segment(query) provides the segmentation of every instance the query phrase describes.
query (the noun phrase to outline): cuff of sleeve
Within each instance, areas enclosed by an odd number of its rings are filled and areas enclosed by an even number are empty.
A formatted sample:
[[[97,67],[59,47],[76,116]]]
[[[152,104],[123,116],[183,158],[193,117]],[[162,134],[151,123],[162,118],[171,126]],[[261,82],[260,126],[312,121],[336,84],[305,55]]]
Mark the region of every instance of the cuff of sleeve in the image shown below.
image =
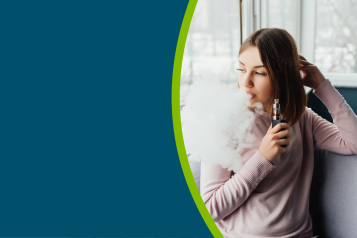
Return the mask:
[[[343,97],[335,88],[328,79],[325,79],[317,88],[313,90],[313,92],[326,106],[329,110],[330,112],[333,111],[334,107],[338,106],[340,103],[344,102],[344,98]]]
[[[248,160],[239,171],[240,175],[252,186],[250,187],[256,187],[263,178],[271,171],[276,168],[276,166],[269,162],[264,156],[260,154],[258,150],[257,151],[249,160],[248,158]]]

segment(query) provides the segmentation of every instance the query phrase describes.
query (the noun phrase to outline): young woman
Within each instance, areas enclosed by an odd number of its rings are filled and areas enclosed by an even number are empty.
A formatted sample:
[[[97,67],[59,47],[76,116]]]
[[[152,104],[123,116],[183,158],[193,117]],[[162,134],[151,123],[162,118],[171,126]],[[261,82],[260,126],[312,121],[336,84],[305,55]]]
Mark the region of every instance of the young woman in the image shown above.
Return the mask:
[[[200,189],[202,198],[208,210],[224,237],[231,238],[242,237],[246,238],[261,237],[290,237],[309,238],[313,236],[311,218],[309,212],[309,195],[314,163],[314,148],[326,150],[341,154],[357,154],[357,121],[356,116],[344,99],[332,85],[330,81],[323,76],[317,67],[298,54],[295,42],[289,33],[284,30],[275,28],[266,28],[253,33],[242,45],[239,53],[238,84],[239,88],[251,94],[250,103],[261,102],[266,112],[264,116],[257,114],[252,130],[257,139],[250,148],[242,152],[243,166],[236,174],[216,164],[201,163],[201,180]],[[318,96],[327,107],[334,120],[334,124],[323,119],[306,106],[307,100],[304,85],[312,88],[314,94]],[[279,99],[281,110],[281,114],[287,123],[282,123],[272,128],[271,124],[273,116],[272,112],[274,99]],[[299,75],[301,70],[305,76]],[[282,145],[287,145],[285,149]]]

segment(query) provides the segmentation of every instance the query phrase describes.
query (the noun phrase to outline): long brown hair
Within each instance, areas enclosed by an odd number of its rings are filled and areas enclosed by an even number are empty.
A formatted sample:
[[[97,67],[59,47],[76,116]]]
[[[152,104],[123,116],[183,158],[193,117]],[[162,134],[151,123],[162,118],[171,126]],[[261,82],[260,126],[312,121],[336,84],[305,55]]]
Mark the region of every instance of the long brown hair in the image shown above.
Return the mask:
[[[252,46],[256,46],[259,51],[261,60],[268,72],[272,88],[272,93],[273,99],[279,99],[281,109],[281,113],[288,124],[292,126],[297,122],[304,111],[307,104],[307,97],[304,89],[299,70],[299,58],[296,43],[292,36],[285,30],[277,28],[263,28],[251,34],[242,44],[239,51],[239,55],[246,49]],[[270,106],[272,107],[273,102],[272,100]]]

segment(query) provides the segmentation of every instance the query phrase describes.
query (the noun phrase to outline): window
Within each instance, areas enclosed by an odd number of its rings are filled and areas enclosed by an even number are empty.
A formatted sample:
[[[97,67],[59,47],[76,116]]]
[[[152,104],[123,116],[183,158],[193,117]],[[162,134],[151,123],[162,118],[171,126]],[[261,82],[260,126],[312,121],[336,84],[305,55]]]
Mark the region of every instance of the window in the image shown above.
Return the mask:
[[[318,66],[326,78],[330,80],[334,86],[341,87],[357,87],[357,37],[354,35],[357,30],[357,15],[355,13],[357,9],[357,1],[328,0],[255,0],[252,8],[247,10],[251,15],[258,16],[251,19],[255,19],[260,22],[252,25],[260,25],[260,27],[273,27],[282,28],[288,31],[295,39],[298,47],[299,53],[312,63]],[[243,25],[248,25],[251,23],[243,21]],[[249,9],[249,4],[242,5]],[[306,92],[312,89],[305,87]]]
[[[239,47],[242,41],[253,32],[261,28],[272,27],[282,28],[286,30],[295,38],[299,53],[309,61],[317,65],[326,78],[330,80],[335,87],[357,87],[357,38],[355,34],[357,30],[357,5],[357,1],[327,0],[228,0],[223,1],[211,0],[198,1],[189,30],[183,59],[181,75],[181,101],[183,101],[189,85],[196,80],[201,79],[217,80],[227,85],[237,86],[237,74],[236,70]],[[240,2],[242,9],[242,24],[240,24]],[[307,93],[312,89],[304,87]]]
[[[315,49],[314,53],[315,59],[315,63],[320,69],[326,77],[330,79],[334,86],[347,87],[357,87],[357,39],[356,35],[357,29],[357,15],[355,14],[357,9],[357,1],[323,0],[316,0],[316,28]]]
[[[182,103],[189,85],[196,80],[202,79],[217,80],[225,84],[233,85],[237,85],[238,79],[237,75],[238,55],[240,44],[240,32],[239,1],[235,0],[227,0],[223,1],[211,0],[204,0],[197,3],[188,33],[183,59],[181,75],[180,99]]]

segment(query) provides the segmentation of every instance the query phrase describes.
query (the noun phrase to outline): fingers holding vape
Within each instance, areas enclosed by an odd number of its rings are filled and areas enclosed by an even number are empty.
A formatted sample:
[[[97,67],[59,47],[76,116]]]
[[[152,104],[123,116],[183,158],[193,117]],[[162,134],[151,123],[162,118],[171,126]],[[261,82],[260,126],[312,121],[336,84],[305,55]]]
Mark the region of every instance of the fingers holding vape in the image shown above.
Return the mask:
[[[277,137],[278,142],[282,147],[283,148],[287,147],[289,144],[289,139],[290,135],[288,130],[286,130],[290,127],[289,126],[286,128],[287,127],[282,127],[282,129],[274,135],[278,136]],[[285,148],[284,153],[286,150]],[[287,125],[288,124],[284,123],[285,124]]]
[[[289,128],[289,125],[288,124],[284,122],[285,123],[280,123],[275,126],[272,129],[273,124],[272,126],[273,122],[271,125],[268,131],[268,133],[270,129],[273,134],[280,133],[281,130],[283,130],[282,132]]]
[[[266,134],[263,138],[259,149],[259,153],[263,155],[265,158],[271,162],[273,162],[276,157],[280,154],[286,152],[286,148],[282,147],[282,145],[284,145],[288,146],[289,144],[289,139],[290,135],[288,130],[289,126],[287,123],[280,123],[274,127],[270,126]]]

